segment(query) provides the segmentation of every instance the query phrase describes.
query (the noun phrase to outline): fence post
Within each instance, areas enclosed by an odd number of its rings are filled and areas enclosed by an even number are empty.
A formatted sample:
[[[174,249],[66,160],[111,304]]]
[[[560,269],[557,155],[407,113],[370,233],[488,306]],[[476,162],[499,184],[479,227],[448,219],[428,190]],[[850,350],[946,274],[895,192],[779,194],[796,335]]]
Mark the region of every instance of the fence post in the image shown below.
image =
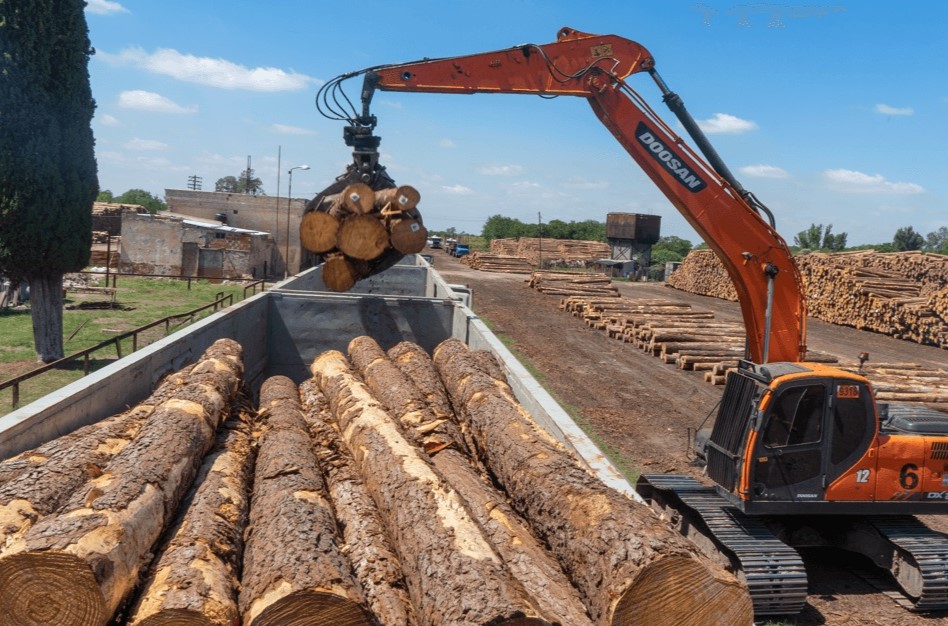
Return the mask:
[[[83,368],[84,376],[89,374],[90,365],[90,361],[89,354],[88,352],[84,354],[84,364]]]
[[[121,344],[121,340],[118,338],[115,339],[115,344],[117,356],[118,360],[122,358]]]
[[[14,410],[18,408],[19,404],[19,383],[14,383],[12,387],[12,407]]]

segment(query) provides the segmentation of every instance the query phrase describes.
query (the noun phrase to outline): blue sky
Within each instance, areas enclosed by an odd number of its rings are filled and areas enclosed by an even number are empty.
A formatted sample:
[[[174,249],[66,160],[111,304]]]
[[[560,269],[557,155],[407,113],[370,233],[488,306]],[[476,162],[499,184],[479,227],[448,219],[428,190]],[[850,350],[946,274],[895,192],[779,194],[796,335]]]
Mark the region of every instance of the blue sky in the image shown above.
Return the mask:
[[[337,75],[370,66],[553,42],[560,27],[624,36],[649,48],[664,79],[682,98],[738,179],[776,213],[778,230],[789,240],[812,223],[832,224],[835,233],[848,232],[850,245],[890,241],[897,228],[910,225],[923,235],[948,224],[948,3],[939,0],[770,2],[649,0],[583,2],[527,0],[426,0],[335,2],[296,0],[205,2],[190,0],[89,0],[86,12],[94,49],[89,71],[97,107],[94,123],[100,187],[118,193],[138,187],[163,197],[165,188],[186,188],[191,175],[202,176],[205,191],[223,176],[240,174],[249,157],[267,195],[277,195],[278,153],[281,197],[287,194],[287,169],[307,163],[311,170],[293,172],[293,197],[311,197],[342,173],[351,156],[342,139],[342,123],[321,117],[313,102],[320,85]],[[375,96],[383,163],[397,183],[415,185],[423,196],[419,206],[428,227],[479,233],[486,217],[499,214],[527,221],[604,219],[608,211],[661,214],[663,234],[700,239],[599,122],[582,98],[543,99],[519,95],[440,95],[385,92]],[[673,120],[651,79],[640,73],[629,82],[669,124]],[[346,82],[349,97],[358,98],[359,79]]]

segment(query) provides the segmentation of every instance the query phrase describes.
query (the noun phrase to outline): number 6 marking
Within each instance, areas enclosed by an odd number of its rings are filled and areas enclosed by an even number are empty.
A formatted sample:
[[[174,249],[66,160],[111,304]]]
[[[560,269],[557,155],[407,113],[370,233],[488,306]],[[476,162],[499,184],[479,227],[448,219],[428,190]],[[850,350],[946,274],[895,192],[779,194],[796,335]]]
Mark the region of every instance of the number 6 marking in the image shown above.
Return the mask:
[[[918,466],[910,463],[903,466],[901,470],[899,479],[902,487],[907,490],[911,490],[917,487],[919,482],[919,476],[914,472],[918,470]]]

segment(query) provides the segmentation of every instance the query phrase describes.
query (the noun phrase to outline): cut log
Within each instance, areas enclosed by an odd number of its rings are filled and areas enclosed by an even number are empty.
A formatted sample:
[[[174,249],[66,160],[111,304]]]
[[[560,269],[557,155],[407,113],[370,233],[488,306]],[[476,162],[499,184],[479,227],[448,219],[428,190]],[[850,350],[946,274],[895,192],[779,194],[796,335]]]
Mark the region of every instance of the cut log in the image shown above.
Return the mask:
[[[512,506],[523,516],[554,553],[582,595],[595,624],[599,626],[652,624],[656,623],[699,626],[733,624],[748,626],[753,622],[753,607],[746,588],[715,564],[700,555],[686,539],[658,520],[651,511],[609,488],[585,470],[565,448],[539,427],[518,403],[509,387],[481,371],[469,356],[470,351],[463,342],[451,338],[438,346],[433,359],[456,407],[463,407],[463,416],[468,419],[485,462],[510,497]]]
[[[9,545],[0,558],[0,614],[17,624],[41,623],[88,626],[105,625],[137,581],[140,569],[151,559],[150,551],[168,524],[193,480],[205,454],[213,445],[218,422],[228,414],[242,375],[242,364],[238,356],[207,360],[190,371],[188,383],[174,393],[174,397],[160,404],[142,427],[136,438],[116,455],[100,475],[75,492],[60,511],[43,518]],[[217,343],[230,344],[236,354],[240,353],[237,343],[224,339]]]
[[[186,623],[203,626],[231,626],[240,622],[237,601],[239,585],[238,579],[243,551],[243,533],[247,520],[253,451],[251,425],[247,416],[237,415],[228,420],[219,434],[215,448],[206,458],[196,481],[196,488],[187,499],[169,540],[162,550],[137,600],[128,626],[173,626]]]
[[[339,292],[345,292],[352,288],[360,276],[360,273],[354,263],[341,254],[328,256],[323,265],[322,276],[324,283],[328,290]]]
[[[426,245],[428,233],[427,229],[416,218],[405,216],[388,219],[387,226],[392,247],[404,254],[414,254],[422,251]]]
[[[340,226],[337,235],[337,247],[346,255],[356,259],[365,260],[371,260],[379,257],[389,244],[388,234],[382,222],[376,217],[372,215],[355,215],[343,221]]]
[[[371,187],[363,183],[352,183],[337,195],[329,197],[330,206],[328,212],[339,219],[343,219],[348,216],[366,214],[372,211],[374,207],[375,195]]]
[[[304,214],[301,220],[299,230],[301,245],[309,251],[320,254],[332,250],[336,245],[337,235],[340,224],[340,220],[326,212],[316,211],[311,211]]]
[[[364,600],[360,589],[351,574],[350,565],[339,550],[336,524],[302,413],[296,385],[286,377],[276,376],[265,381],[260,394],[260,411],[266,414],[267,429],[260,439],[251,506],[249,533],[244,560],[240,608],[245,626],[277,626],[304,623],[348,626],[371,625],[372,621],[362,607]]]
[[[454,415],[447,393],[427,352],[416,343],[405,341],[397,344],[388,350],[387,354],[396,366],[414,383],[416,388],[422,392],[429,407],[438,418],[451,419]]]
[[[410,210],[416,207],[420,200],[420,193],[414,187],[407,185],[403,185],[394,188],[384,189],[375,191],[374,205],[377,210],[384,212],[401,212]]]
[[[405,438],[396,422],[382,408],[351,370],[345,356],[337,351],[328,351],[317,357],[312,366],[313,375],[329,401],[343,438],[390,533],[402,565],[411,598],[422,626],[466,626],[547,624],[521,584],[512,577],[455,490],[447,484],[424,453]]]
[[[328,402],[312,378],[300,384],[301,399],[304,409],[304,416],[314,442],[317,461],[326,481],[335,516],[341,529],[343,542],[342,549],[352,564],[354,573],[365,594],[367,605],[382,626],[415,626],[417,622],[407,591],[400,562],[388,539],[375,504],[369,495],[363,482],[359,478],[350,453],[341,440],[331,415]]]

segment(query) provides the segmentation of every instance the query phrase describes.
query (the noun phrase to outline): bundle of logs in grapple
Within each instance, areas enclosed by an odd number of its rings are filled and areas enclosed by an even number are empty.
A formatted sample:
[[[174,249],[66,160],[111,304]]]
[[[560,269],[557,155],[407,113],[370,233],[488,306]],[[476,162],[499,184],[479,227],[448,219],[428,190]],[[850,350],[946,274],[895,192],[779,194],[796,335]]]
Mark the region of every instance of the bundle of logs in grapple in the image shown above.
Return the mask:
[[[324,257],[323,280],[328,289],[339,292],[348,291],[359,280],[387,267],[403,255],[419,253],[426,246],[427,232],[417,208],[421,196],[415,188],[405,185],[376,191],[364,183],[352,183],[337,194],[318,197],[308,205],[300,225],[300,238],[303,248]]]
[[[314,359],[311,377],[299,386],[283,375],[265,380],[255,415],[241,401],[241,347],[231,340],[219,340],[194,366],[166,379],[153,395],[128,412],[84,428],[0,463],[0,614],[2,623],[59,626],[156,625],[499,626],[751,625],[753,608],[745,586],[705,557],[648,509],[604,485],[518,404],[495,359],[452,338],[440,344],[431,357],[416,344],[400,343],[386,351],[369,337],[358,337],[349,344],[348,355],[330,350]]]

